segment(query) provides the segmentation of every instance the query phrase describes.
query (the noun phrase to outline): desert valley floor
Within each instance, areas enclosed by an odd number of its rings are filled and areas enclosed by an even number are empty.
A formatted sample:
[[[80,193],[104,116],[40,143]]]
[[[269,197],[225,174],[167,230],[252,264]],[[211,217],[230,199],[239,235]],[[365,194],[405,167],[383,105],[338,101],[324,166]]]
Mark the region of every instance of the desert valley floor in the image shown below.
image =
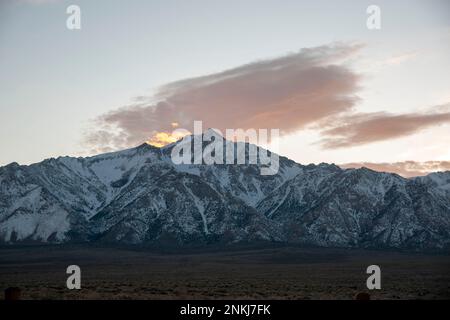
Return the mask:
[[[381,266],[381,279],[382,289],[369,291],[372,299],[450,299],[450,256],[446,253],[431,254],[389,251],[349,249],[309,248],[292,246],[252,245],[220,248],[212,246],[200,249],[175,249],[163,252],[156,248],[67,245],[31,246],[4,246],[0,248],[0,291],[10,287],[21,287],[22,299],[238,299],[353,299],[358,292],[366,292],[367,266],[374,264]],[[66,267],[73,264],[81,267],[82,290],[67,290],[66,285]]]

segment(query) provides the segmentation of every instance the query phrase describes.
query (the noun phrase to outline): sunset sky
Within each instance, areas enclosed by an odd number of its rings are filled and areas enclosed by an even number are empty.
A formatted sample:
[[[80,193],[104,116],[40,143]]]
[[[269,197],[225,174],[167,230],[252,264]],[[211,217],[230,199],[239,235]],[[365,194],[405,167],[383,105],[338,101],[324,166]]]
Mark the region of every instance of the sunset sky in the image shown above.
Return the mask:
[[[450,2],[443,0],[421,1],[408,0],[400,1],[198,1],[119,1],[0,0],[0,166],[15,162],[27,164],[62,155],[83,156],[135,146],[156,136],[164,138],[177,126],[190,130],[194,120],[204,120],[204,127],[225,128],[279,128],[281,133],[279,153],[303,164],[325,162],[357,166],[362,163],[380,170],[391,170],[407,176],[438,170],[450,170]],[[368,30],[366,7],[376,3],[381,9],[381,30]],[[75,3],[81,8],[81,30],[68,30],[66,8]]]

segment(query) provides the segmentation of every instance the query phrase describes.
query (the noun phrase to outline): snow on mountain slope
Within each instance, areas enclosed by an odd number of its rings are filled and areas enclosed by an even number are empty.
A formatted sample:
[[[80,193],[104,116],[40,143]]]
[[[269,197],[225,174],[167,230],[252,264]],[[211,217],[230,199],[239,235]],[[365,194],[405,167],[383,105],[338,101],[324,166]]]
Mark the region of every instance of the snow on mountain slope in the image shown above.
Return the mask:
[[[257,209],[269,217],[282,223],[288,241],[325,245],[346,246],[376,246],[420,248],[425,247],[444,247],[449,244],[450,230],[450,198],[443,195],[434,188],[393,174],[376,172],[365,168],[343,170],[336,167],[319,167],[306,168],[305,173],[286,183],[267,197],[259,204]]]
[[[181,243],[254,241],[259,240],[295,242],[326,246],[363,247],[404,247],[416,249],[449,247],[450,241],[450,172],[431,174],[425,177],[406,179],[394,174],[376,172],[365,168],[344,170],[334,165],[323,164],[303,166],[283,157],[279,158],[279,172],[274,175],[261,175],[261,164],[175,165],[170,158],[175,143],[160,149],[146,144],[126,150],[85,158],[59,157],[28,166],[20,166],[15,163],[0,168],[0,241],[13,243],[24,241],[58,242],[65,241],[98,241],[136,243],[170,242]],[[250,144],[244,144],[246,156],[250,151]]]
[[[435,172],[430,174],[426,176],[412,178],[412,180],[418,181],[434,188],[441,192],[441,194],[446,195],[450,198],[450,172],[448,171],[446,172]]]

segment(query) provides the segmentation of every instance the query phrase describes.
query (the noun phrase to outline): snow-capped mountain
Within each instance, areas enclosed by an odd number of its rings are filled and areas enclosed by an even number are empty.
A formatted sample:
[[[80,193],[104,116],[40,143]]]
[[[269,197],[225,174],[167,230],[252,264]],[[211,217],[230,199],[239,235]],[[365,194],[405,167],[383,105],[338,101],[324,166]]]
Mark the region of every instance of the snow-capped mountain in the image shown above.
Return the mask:
[[[131,149],[85,158],[61,157],[26,166],[13,163],[0,168],[0,241],[10,243],[29,241],[54,242],[85,241],[100,241],[130,243],[178,243],[182,244],[215,242],[224,243],[259,240],[313,244],[321,246],[423,248],[450,248],[450,172],[433,173],[425,177],[407,179],[394,174],[376,172],[365,168],[344,170],[334,165],[324,164],[303,166],[283,157],[279,157],[279,172],[275,175],[260,175],[260,164],[176,165],[171,161],[171,152],[177,143],[159,149],[146,144]],[[251,145],[245,144],[247,154]]]

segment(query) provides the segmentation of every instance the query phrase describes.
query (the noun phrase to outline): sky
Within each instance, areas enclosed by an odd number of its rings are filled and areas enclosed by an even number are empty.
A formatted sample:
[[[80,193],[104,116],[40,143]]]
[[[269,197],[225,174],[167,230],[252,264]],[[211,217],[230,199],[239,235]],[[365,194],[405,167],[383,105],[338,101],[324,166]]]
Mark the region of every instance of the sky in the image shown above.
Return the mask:
[[[206,128],[280,128],[281,135],[277,152],[303,164],[325,162],[330,163],[372,166],[378,170],[390,170],[408,176],[436,170],[450,170],[450,2],[444,0],[364,1],[269,1],[259,0],[237,1],[194,0],[190,1],[99,0],[93,1],[32,0],[0,0],[0,166],[15,162],[27,164],[58,156],[83,156],[135,146],[170,132],[175,125],[190,130],[194,120],[203,120]],[[74,4],[81,8],[81,30],[70,30],[66,27],[67,7]],[[368,5],[377,5],[381,11],[381,29],[369,30],[366,25]]]

